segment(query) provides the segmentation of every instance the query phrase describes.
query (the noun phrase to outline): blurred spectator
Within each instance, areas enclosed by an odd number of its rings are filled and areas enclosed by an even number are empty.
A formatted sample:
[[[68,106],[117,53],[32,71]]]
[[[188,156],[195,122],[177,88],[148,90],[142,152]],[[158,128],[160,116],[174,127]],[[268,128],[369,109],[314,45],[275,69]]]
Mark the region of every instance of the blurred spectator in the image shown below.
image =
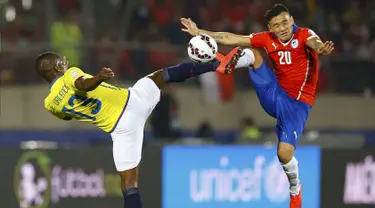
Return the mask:
[[[164,35],[169,42],[173,45],[183,45],[183,44],[188,42],[190,37],[187,34],[181,33],[181,26],[180,19],[183,15],[182,10],[182,8],[178,8],[173,12],[173,16],[169,25],[165,27],[163,31]],[[176,35],[176,34],[180,34],[181,35]]]
[[[97,41],[96,46],[94,53],[94,57],[96,57],[91,61],[95,62],[95,68],[106,67],[107,67],[111,68],[115,70],[117,66],[115,64],[116,57],[115,56],[115,44],[111,38],[110,36],[103,36]],[[95,70],[99,70],[97,69],[92,69]]]
[[[150,16],[150,9],[147,4],[147,0],[139,0],[138,2],[137,0],[137,4],[135,7],[134,15],[132,19],[131,30],[132,31],[128,31],[132,33],[137,33],[138,31],[143,30],[146,28],[148,28],[152,18]]]
[[[350,0],[348,3],[347,10],[343,13],[342,17],[343,21],[347,24],[355,22],[360,20],[361,16],[361,12],[359,8],[359,2],[355,0]]]
[[[262,135],[259,129],[255,124],[252,118],[250,117],[246,117],[242,119],[241,124],[241,130],[240,135],[237,141],[241,143],[246,143],[257,140],[260,140]]]
[[[99,67],[104,65],[112,67],[121,79],[133,79],[138,78],[156,69],[175,64],[186,57],[186,44],[191,36],[182,32],[179,20],[182,16],[190,17],[202,28],[217,31],[226,31],[247,34],[268,29],[264,20],[264,12],[280,0],[222,0],[218,1],[206,0],[175,1],[171,0],[138,0],[133,2],[117,0],[89,1],[67,0],[35,0],[30,8],[26,8],[16,1],[9,1],[0,16],[1,48],[0,56],[5,53],[12,58],[0,60],[0,72],[4,69],[12,71],[16,79],[7,83],[28,83],[40,80],[31,76],[19,78],[18,74],[24,70],[24,64],[32,63],[32,59],[41,51],[48,50],[51,44],[56,52],[68,57],[71,65],[82,66],[87,63],[86,71],[95,70]],[[312,28],[324,40],[332,40],[335,44],[335,50],[333,58],[322,59],[322,65],[325,69],[325,74],[335,74],[334,69],[337,64],[326,64],[335,60],[346,60],[347,57],[371,60],[375,55],[375,12],[375,0],[333,0],[329,1],[313,0],[283,0],[293,15],[296,23],[303,27]],[[238,86],[248,86],[249,79],[237,79]],[[46,12],[46,1],[53,3],[54,11]],[[57,21],[55,15],[47,18],[48,14],[65,14],[62,20]],[[128,4],[132,6],[131,14],[122,16]],[[221,52],[226,52],[229,47],[219,46]],[[51,40],[46,40],[49,35],[47,31],[51,32]],[[327,78],[330,83],[334,81],[331,76]],[[120,27],[129,24],[131,27]],[[101,37],[96,39],[92,37]]]
[[[328,23],[326,26],[327,33],[329,33],[331,37],[331,40],[335,42],[336,43],[340,43],[342,34],[342,25],[341,25],[339,20],[337,14],[332,12],[328,16]]]
[[[155,138],[162,138],[172,140],[176,140],[181,136],[178,115],[178,104],[176,100],[173,95],[174,89],[174,85],[170,84],[165,86],[162,92],[161,96],[160,101],[155,108],[151,116],[151,124]]]
[[[0,70],[0,85],[9,85],[14,83],[15,79],[14,71],[10,69],[5,69],[7,68]]]
[[[79,5],[77,0],[58,0],[59,6],[59,8],[61,8],[65,10],[66,11],[73,9],[78,9]]]
[[[174,9],[174,0],[149,0],[149,6],[151,10],[152,19],[158,24],[158,26],[162,28],[168,25],[171,21],[173,16]]]
[[[124,78],[129,79],[135,78],[136,74],[134,73],[136,72],[133,66],[131,58],[129,51],[125,48],[124,48],[121,53],[120,58],[119,56],[118,66],[116,72],[116,74],[120,77]]]
[[[168,39],[164,37],[160,36],[156,38],[157,42],[151,43],[149,44],[150,48],[148,54],[148,59],[150,67],[149,68],[150,72],[155,70],[158,69],[164,68],[169,65],[173,64],[177,64],[178,60],[178,57],[175,48],[172,47]]]
[[[211,126],[209,122],[205,121],[204,120],[199,126],[196,133],[196,137],[211,142],[214,140],[214,130],[212,126]]]
[[[64,18],[60,21],[56,21],[52,24],[51,33],[51,44],[53,48],[57,53],[67,57],[71,66],[76,66],[80,67],[82,59],[82,41],[83,39],[81,30],[78,23],[79,14],[77,10],[71,10],[65,14]]]
[[[222,11],[223,11],[226,17],[229,22],[230,30],[236,33],[244,33],[245,31],[245,24],[244,20],[247,18],[248,13],[248,5],[247,1],[243,0],[221,0],[221,5],[223,9]]]

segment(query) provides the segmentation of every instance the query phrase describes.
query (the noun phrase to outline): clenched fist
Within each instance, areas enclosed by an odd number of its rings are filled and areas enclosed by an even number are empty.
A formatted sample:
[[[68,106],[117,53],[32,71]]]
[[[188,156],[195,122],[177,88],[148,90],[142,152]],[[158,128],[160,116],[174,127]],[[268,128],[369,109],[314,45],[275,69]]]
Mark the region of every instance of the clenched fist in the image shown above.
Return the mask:
[[[97,76],[102,80],[107,80],[113,77],[114,77],[114,71],[113,73],[112,69],[104,67],[105,68],[102,68],[100,72]]]

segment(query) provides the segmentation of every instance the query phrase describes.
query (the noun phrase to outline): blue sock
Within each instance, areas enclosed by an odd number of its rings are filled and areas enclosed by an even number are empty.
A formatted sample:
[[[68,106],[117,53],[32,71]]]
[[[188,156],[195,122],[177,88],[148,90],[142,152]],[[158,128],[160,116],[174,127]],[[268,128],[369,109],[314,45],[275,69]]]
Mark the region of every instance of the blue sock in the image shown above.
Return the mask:
[[[140,197],[138,188],[134,187],[126,189],[124,193],[123,194],[125,202],[124,207],[125,208],[142,208],[142,204],[141,199]]]
[[[204,73],[211,72],[215,71],[218,66],[219,66],[219,62],[216,61],[212,63],[185,63],[173,66],[167,68],[163,70],[164,77],[164,81],[167,82],[181,82],[186,80],[187,79]]]

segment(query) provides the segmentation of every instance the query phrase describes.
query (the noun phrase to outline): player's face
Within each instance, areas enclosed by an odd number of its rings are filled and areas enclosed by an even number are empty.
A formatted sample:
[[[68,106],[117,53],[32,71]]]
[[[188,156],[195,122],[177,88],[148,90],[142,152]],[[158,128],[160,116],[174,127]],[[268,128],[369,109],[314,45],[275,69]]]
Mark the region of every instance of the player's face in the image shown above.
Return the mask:
[[[286,12],[283,12],[277,16],[273,17],[269,22],[268,26],[269,30],[275,34],[280,40],[284,42],[289,41],[292,36],[293,32],[293,27],[294,21],[292,16]]]

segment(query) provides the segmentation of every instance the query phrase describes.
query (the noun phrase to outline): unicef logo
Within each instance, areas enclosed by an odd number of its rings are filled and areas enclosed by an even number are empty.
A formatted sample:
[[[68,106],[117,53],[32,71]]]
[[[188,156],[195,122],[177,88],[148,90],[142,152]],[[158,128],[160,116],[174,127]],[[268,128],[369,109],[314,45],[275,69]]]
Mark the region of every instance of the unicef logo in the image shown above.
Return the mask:
[[[50,200],[51,186],[51,180],[50,182],[51,175],[50,160],[46,153],[38,151],[31,151],[23,154],[16,165],[14,173],[14,186],[15,194],[19,202],[20,208],[47,208]]]
[[[275,157],[273,161],[267,166],[265,173],[266,173],[265,179],[265,193],[270,201],[278,203],[280,203],[284,202],[289,199],[289,183],[287,177],[280,164],[277,158]]]

